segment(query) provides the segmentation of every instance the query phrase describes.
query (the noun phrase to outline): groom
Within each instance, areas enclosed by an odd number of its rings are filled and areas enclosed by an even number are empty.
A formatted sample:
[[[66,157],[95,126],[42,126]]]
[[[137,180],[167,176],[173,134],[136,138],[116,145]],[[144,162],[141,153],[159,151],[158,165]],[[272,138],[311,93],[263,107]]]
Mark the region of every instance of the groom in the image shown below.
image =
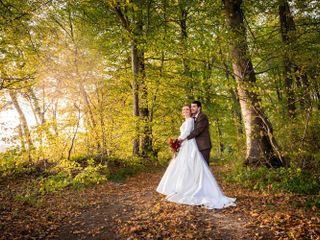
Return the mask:
[[[212,146],[209,131],[209,122],[207,116],[203,113],[202,112],[201,102],[197,101],[193,101],[191,105],[191,112],[193,116],[195,122],[194,129],[187,138],[189,140],[193,138],[195,138],[197,144],[200,152],[201,152],[204,158],[208,164],[209,166],[210,152]]]

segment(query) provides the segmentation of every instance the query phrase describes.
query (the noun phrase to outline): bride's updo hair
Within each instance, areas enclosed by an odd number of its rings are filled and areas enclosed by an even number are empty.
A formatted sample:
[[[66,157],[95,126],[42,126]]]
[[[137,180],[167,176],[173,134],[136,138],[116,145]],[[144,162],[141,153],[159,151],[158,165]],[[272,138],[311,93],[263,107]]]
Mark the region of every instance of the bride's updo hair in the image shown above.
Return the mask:
[[[183,108],[184,107],[189,107],[189,109],[191,109],[191,105],[189,104],[185,104],[181,107]]]

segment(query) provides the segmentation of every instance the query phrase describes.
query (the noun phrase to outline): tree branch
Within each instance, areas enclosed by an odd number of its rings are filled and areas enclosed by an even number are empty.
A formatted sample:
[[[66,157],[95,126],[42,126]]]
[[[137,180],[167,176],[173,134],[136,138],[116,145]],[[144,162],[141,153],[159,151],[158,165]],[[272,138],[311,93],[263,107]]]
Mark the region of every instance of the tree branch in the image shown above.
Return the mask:
[[[120,6],[118,5],[113,7],[115,8],[114,9],[116,13],[120,19],[120,21],[121,21],[124,28],[130,33],[132,33],[132,29],[131,29],[129,20],[128,19],[124,14],[122,11]]]

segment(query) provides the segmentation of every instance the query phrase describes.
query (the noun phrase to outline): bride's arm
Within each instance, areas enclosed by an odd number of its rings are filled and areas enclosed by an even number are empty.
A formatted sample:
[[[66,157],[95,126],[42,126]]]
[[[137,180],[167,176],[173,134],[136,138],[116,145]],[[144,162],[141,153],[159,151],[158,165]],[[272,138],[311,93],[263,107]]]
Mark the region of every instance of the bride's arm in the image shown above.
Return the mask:
[[[183,141],[184,140],[188,137],[191,132],[193,128],[193,119],[188,119],[185,124],[187,125],[183,128],[183,129],[179,137],[178,138],[178,139]]]

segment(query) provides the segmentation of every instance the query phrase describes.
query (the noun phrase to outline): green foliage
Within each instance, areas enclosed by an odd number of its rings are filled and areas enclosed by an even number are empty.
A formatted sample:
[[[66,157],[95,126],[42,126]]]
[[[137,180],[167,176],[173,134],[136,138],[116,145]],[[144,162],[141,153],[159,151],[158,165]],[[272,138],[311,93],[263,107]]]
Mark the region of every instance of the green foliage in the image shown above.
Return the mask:
[[[18,148],[12,148],[5,152],[1,153],[0,154],[0,172],[3,177],[10,176],[25,174],[31,174],[35,172],[35,166],[28,159],[28,157],[29,153]]]
[[[39,180],[39,192],[42,194],[46,194],[48,193],[60,191],[65,188],[71,185],[72,181],[72,177],[71,176],[64,173],[57,173],[59,174],[48,176],[50,177],[43,178],[42,176]]]
[[[313,175],[308,172],[303,171],[299,168],[285,168],[271,169],[264,167],[257,168],[245,167],[238,167],[226,176],[226,178],[229,181],[234,182],[250,188],[255,189],[267,191],[282,191],[295,193],[302,194],[318,194],[320,190],[320,175]]]
[[[93,184],[98,184],[107,180],[107,174],[108,176],[107,168],[104,164],[104,166],[100,164],[96,165],[94,165],[94,161],[95,160],[92,159],[88,160],[88,166],[86,167],[79,173],[73,178],[72,183],[73,186],[78,188],[83,186],[87,186]]]
[[[279,139],[282,145],[287,146],[283,151],[288,158],[295,160],[291,163],[297,166],[311,168],[318,167],[313,164],[317,163],[311,159],[307,160],[308,156],[314,158],[319,153],[320,145],[320,135],[318,134],[320,131],[319,112],[315,112],[312,114],[304,113],[289,121],[285,118],[278,116],[275,119],[276,124],[282,126],[277,133],[278,136],[282,136]],[[308,165],[310,166],[303,166]]]
[[[128,176],[129,177],[133,176],[145,169],[144,165],[143,164],[143,159],[137,157],[135,158],[131,158],[120,162],[118,161],[109,162],[108,165],[112,169],[109,178],[109,180],[117,182],[121,182],[125,180]]]
[[[137,167],[133,167],[129,166],[128,167],[122,168],[117,171],[111,175],[109,179],[112,181],[118,182],[122,182],[123,181],[128,177],[136,175],[139,171],[141,169]]]
[[[37,203],[37,200],[35,196],[31,194],[27,194],[23,195],[16,195],[15,198],[16,201],[19,201],[25,204],[28,204],[33,205]]]
[[[318,196],[313,196],[307,199],[305,203],[305,206],[309,208],[311,208],[315,207],[320,209],[320,195],[316,195]]]
[[[42,194],[53,192],[57,192],[67,187],[80,188],[94,184],[98,184],[107,180],[108,174],[107,168],[105,165],[97,164],[96,166],[93,159],[88,159],[87,162],[87,166],[83,168],[78,165],[77,163],[68,161],[62,161],[60,165],[56,166],[53,172],[55,172],[59,169],[58,173],[51,175],[47,177],[39,177],[39,192]]]

